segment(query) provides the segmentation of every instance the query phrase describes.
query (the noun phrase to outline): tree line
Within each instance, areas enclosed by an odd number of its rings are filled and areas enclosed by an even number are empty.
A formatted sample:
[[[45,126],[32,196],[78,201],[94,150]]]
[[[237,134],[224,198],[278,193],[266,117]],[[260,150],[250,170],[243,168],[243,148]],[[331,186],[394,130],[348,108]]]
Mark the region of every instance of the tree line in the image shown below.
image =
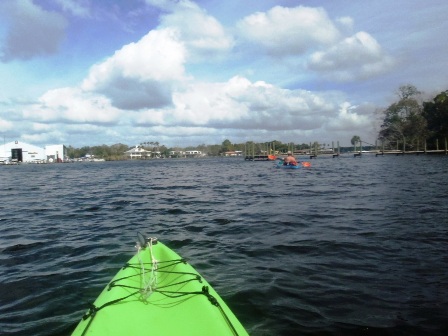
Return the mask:
[[[92,155],[99,158],[103,158],[107,160],[120,160],[124,159],[124,152],[129,150],[130,146],[123,144],[120,143],[109,146],[107,145],[93,146],[86,146],[79,148],[75,148],[71,146],[67,146],[67,155],[72,159],[85,157],[88,155]]]
[[[260,152],[270,150],[274,150],[280,152],[285,153],[289,150],[306,149],[310,148],[309,144],[294,145],[275,140],[267,143],[255,143],[251,142],[245,143],[233,143],[227,139],[220,144],[209,145],[203,144],[196,146],[191,146],[183,148],[179,147],[168,147],[158,142],[141,142],[138,147],[158,154],[159,157],[175,157],[178,155],[173,153],[178,153],[190,150],[197,150],[209,156],[221,156],[228,152],[240,151],[244,152],[247,146],[256,146],[255,151]],[[99,158],[103,158],[107,160],[122,160],[126,158],[125,152],[134,147],[119,143],[111,146],[106,145],[94,146],[86,146],[79,148],[75,148],[71,146],[67,146],[67,155],[72,159],[85,157],[89,155]]]

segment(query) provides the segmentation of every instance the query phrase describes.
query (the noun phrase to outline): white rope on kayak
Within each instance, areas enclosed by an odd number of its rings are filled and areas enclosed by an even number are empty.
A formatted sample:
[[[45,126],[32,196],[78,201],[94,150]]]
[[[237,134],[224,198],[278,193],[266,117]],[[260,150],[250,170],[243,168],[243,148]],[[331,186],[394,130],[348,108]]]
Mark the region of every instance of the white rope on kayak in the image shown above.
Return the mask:
[[[134,270],[127,274],[112,280],[107,287],[108,292],[116,287],[121,287],[126,289],[127,295],[106,302],[99,306],[92,304],[88,312],[83,316],[83,320],[88,320],[87,324],[82,332],[82,336],[86,336],[89,328],[98,312],[105,308],[121,302],[126,302],[127,299],[133,296],[137,296],[140,300],[147,301],[151,294],[156,291],[165,297],[175,299],[172,303],[162,304],[162,306],[169,307],[176,305],[187,299],[179,299],[186,296],[199,295],[204,295],[212,305],[218,308],[234,336],[238,336],[238,333],[231,320],[217,298],[210,293],[208,286],[202,286],[202,290],[182,291],[185,285],[190,282],[198,282],[196,286],[203,282],[201,276],[195,272],[188,272],[176,269],[177,265],[182,264],[188,264],[184,258],[178,259],[158,261],[154,255],[153,246],[157,244],[157,238],[146,238],[140,233],[138,233],[138,240],[136,244],[138,262],[127,263],[122,269],[130,268]],[[157,278],[157,273],[170,274],[175,274],[177,280],[164,285],[163,280]],[[143,257],[140,253],[150,253],[151,265],[150,269],[142,259],[148,260],[147,256]],[[127,283],[127,279],[140,276],[140,284]],[[159,285],[158,280],[161,280]]]
[[[141,294],[143,299],[147,300],[152,293],[156,290],[157,286],[157,277],[158,261],[155,257],[153,251],[153,243],[157,242],[157,238],[149,238],[147,242],[148,251],[151,257],[151,270],[146,271],[143,261],[140,257],[140,253],[145,249],[137,242],[137,248],[138,252],[137,253],[138,259],[140,263],[141,273],[141,284],[142,282]]]

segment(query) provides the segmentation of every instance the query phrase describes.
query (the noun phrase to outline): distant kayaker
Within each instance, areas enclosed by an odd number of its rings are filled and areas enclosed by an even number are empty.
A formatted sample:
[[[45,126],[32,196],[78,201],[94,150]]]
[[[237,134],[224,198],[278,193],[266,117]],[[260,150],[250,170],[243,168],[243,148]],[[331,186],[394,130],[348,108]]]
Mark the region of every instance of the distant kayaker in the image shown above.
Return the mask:
[[[296,165],[298,164],[296,159],[295,158],[292,154],[293,153],[289,151],[287,154],[287,157],[284,159],[283,164],[286,165]]]

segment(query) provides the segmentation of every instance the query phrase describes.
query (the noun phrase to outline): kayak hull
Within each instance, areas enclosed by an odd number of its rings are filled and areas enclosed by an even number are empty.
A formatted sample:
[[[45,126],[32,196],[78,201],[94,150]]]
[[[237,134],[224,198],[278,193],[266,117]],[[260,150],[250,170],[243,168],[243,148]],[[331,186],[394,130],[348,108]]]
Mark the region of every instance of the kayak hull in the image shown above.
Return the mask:
[[[176,253],[160,242],[158,242],[138,252],[116,275],[95,301],[92,308],[86,313],[72,335],[136,335],[140,334],[163,335],[248,335],[244,328],[223,300],[204,278],[190,265]]]
[[[277,168],[290,169],[299,169],[303,167],[307,167],[305,168],[311,167],[311,163],[306,161],[300,162],[299,162],[295,165],[288,165],[290,164],[285,165],[284,166],[283,161],[279,161],[276,166]]]
[[[299,165],[289,165],[279,164],[278,163],[277,168],[288,169],[298,169],[302,167],[302,166],[298,164]]]

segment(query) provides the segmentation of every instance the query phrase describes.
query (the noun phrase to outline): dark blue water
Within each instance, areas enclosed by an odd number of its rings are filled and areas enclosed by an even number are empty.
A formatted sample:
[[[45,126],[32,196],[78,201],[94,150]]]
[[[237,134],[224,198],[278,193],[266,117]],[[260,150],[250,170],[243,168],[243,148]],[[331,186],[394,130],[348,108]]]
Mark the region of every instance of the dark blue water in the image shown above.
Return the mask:
[[[88,306],[122,265],[133,255],[137,232],[157,237],[184,257],[211,283],[233,310],[251,335],[447,335],[448,329],[448,156],[368,157],[358,158],[317,158],[310,169],[286,170],[274,168],[273,162],[247,162],[242,159],[154,160],[148,161],[6,166],[0,166],[0,335],[69,335]]]

